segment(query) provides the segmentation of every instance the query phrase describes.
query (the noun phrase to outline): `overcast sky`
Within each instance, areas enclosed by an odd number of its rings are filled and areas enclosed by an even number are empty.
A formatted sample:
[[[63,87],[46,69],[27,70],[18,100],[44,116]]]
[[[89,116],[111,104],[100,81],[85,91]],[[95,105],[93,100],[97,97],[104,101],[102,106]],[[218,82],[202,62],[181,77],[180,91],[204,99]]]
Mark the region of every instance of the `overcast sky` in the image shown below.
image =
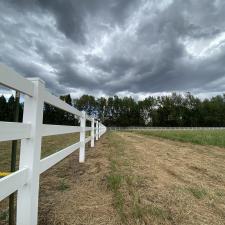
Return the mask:
[[[8,65],[26,77],[39,76],[46,82],[46,86],[54,93],[59,94],[72,93],[73,97],[83,94],[91,94],[96,96],[117,94],[122,95],[131,95],[137,98],[142,98],[150,94],[155,95],[169,93],[173,91],[182,92],[189,91],[200,96],[209,96],[225,92],[225,0],[219,0],[35,0],[0,0],[0,61]]]

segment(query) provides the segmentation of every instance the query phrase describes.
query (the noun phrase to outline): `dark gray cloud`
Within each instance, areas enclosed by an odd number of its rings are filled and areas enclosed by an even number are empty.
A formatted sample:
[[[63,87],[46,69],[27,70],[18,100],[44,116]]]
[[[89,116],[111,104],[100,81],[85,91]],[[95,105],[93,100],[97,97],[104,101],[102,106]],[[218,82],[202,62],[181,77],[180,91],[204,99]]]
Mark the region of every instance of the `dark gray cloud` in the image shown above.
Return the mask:
[[[98,95],[103,94],[109,95],[124,93],[144,96],[149,93],[180,91],[191,91],[195,93],[214,93],[223,92],[225,87],[225,2],[221,0],[164,0],[160,1],[152,0],[110,0],[106,1],[98,0],[85,0],[81,1],[75,0],[35,0],[31,1],[25,0],[18,1],[14,0],[2,1],[0,3],[0,61],[12,67],[26,76],[38,76],[46,81],[46,86],[54,92],[58,94],[69,92],[79,95],[85,93]]]

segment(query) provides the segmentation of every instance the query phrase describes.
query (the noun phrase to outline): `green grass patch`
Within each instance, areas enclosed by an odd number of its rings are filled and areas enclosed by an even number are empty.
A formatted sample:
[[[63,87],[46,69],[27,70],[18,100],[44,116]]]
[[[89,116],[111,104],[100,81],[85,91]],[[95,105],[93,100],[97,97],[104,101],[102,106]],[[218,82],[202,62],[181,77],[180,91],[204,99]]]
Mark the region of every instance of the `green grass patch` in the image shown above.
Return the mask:
[[[136,219],[142,220],[145,216],[151,215],[153,217],[164,221],[165,220],[170,220],[171,218],[171,217],[170,213],[166,210],[158,206],[153,204],[151,205],[147,205],[143,206],[140,201],[140,200],[135,199],[137,200],[134,200],[133,213],[133,217]]]
[[[140,206],[142,205],[135,203],[133,207],[133,217],[137,219],[142,219],[142,217],[143,217],[145,213],[145,209]]]
[[[122,193],[123,192],[117,191],[115,192],[114,193],[114,207],[116,208],[117,212],[119,215],[122,222],[125,222],[126,220],[126,216],[124,210],[124,204],[125,202],[124,197]]]
[[[194,197],[198,199],[202,199],[206,197],[207,196],[207,192],[204,188],[200,187],[191,187],[187,189],[192,193]]]
[[[225,147],[225,130],[164,130],[160,131],[154,130],[156,131],[143,131],[133,132],[140,134],[149,136],[153,136],[157,137],[164,138],[176,141],[187,142],[203,145],[209,145],[221,147]]]
[[[0,221],[8,221],[9,217],[9,210],[7,209],[8,210],[0,211]]]
[[[224,197],[225,196],[225,192],[222,190],[217,190],[215,193],[217,197]]]
[[[111,191],[115,192],[118,191],[119,187],[120,188],[122,181],[123,178],[122,177],[120,174],[115,174],[113,173],[108,176],[107,177],[107,182],[109,187]]]
[[[59,184],[58,189],[58,190],[63,192],[67,190],[67,188],[68,190],[70,186],[67,184],[65,179],[62,179]]]
[[[165,210],[158,206],[152,206],[147,208],[148,212],[149,213],[153,216],[157,218],[159,218],[164,220],[166,219],[170,219],[171,215],[170,217],[170,213],[169,213]]]

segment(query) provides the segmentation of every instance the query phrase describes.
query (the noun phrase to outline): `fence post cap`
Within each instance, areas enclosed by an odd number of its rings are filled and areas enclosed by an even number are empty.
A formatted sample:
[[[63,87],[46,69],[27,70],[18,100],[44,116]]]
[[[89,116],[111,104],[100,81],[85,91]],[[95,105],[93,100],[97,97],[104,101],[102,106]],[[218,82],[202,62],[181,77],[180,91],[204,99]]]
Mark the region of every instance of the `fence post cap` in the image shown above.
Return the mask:
[[[26,78],[29,80],[33,82],[40,82],[44,84],[46,84],[44,83],[46,82],[41,79],[37,77],[32,77],[30,78]]]

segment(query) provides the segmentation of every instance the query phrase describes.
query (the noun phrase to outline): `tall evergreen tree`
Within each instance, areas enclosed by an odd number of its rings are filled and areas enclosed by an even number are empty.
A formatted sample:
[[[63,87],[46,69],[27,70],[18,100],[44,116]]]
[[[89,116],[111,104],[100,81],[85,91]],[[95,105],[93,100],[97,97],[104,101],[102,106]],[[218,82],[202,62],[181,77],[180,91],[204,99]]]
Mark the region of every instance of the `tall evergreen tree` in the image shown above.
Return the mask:
[[[0,121],[7,121],[8,117],[8,111],[6,98],[2,95],[1,97],[0,95]]]

